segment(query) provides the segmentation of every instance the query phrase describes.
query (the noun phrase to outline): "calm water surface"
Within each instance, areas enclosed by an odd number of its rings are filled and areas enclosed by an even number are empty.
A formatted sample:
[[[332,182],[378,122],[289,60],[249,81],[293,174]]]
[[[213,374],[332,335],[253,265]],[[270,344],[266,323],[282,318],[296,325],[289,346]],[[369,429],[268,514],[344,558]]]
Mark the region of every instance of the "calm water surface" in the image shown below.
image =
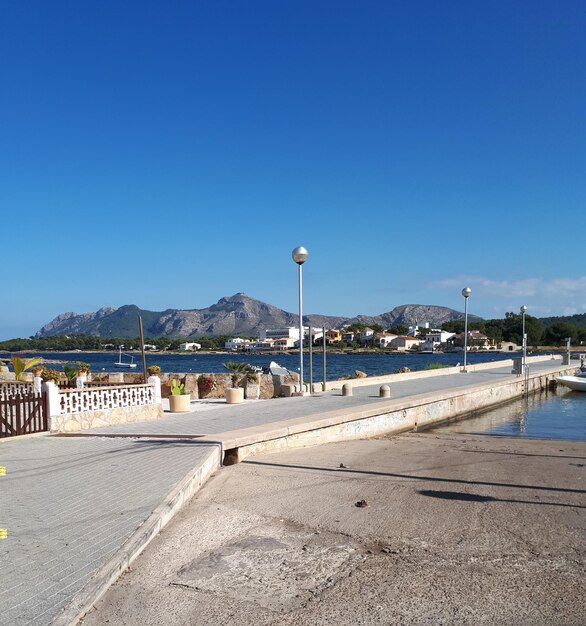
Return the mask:
[[[450,424],[439,428],[444,432],[479,434],[498,436],[586,441],[586,392],[575,392],[559,386],[556,392],[537,394],[529,398],[518,400],[498,408],[486,412],[479,416]]]
[[[357,368],[370,376],[394,373],[398,368],[407,367],[413,371],[422,370],[430,364],[435,363],[452,366],[463,362],[463,353],[433,355],[429,354],[412,355],[394,354],[328,354],[326,363],[327,379],[334,380],[353,373]],[[283,367],[297,372],[299,368],[299,354],[257,355],[225,354],[184,354],[146,353],[147,366],[154,364],[161,366],[163,372],[172,373],[226,373],[222,365],[228,361],[244,362],[259,367],[268,367],[273,360]],[[41,356],[45,359],[61,362],[53,365],[54,369],[62,370],[62,364],[73,364],[79,360],[91,364],[93,373],[123,371],[113,365],[118,359],[118,352],[80,353],[24,353],[25,357]],[[468,355],[468,363],[482,363],[507,359],[519,355],[503,354],[473,354]],[[313,352],[313,381],[322,381],[322,353]],[[141,353],[132,353],[137,367],[134,371],[142,372]],[[304,379],[309,380],[309,361],[308,354],[304,354]],[[10,359],[8,355],[4,356],[0,354],[0,358]],[[129,361],[128,357],[124,356],[123,361]]]

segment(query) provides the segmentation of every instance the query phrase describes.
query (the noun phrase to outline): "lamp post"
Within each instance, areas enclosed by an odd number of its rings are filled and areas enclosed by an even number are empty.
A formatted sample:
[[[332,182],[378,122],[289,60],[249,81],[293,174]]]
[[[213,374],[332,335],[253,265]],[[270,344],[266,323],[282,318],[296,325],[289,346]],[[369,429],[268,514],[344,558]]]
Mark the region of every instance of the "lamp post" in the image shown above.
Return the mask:
[[[299,305],[299,336],[300,358],[300,391],[302,395],[304,394],[303,381],[303,332],[302,309],[302,266],[308,258],[308,252],[303,246],[298,246],[292,252],[292,259],[298,266]]]
[[[520,311],[522,315],[522,366],[523,374],[527,373],[526,372],[526,356],[527,340],[525,330],[525,315],[528,307],[524,305],[520,307]]]
[[[463,372],[467,372],[467,345],[468,323],[468,299],[472,292],[472,291],[469,287],[465,287],[461,293],[465,300],[465,319],[464,342],[464,361]]]

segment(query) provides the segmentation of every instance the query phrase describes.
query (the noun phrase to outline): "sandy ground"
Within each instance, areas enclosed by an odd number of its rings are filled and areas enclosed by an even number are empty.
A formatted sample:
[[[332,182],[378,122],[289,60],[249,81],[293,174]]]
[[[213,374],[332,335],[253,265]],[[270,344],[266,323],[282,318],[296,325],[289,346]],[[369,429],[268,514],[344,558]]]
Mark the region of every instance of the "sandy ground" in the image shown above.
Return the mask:
[[[292,626],[386,624],[586,624],[586,578],[584,569],[586,513],[586,443],[523,440],[447,433],[438,430],[396,437],[347,442],[251,458],[242,464],[221,469],[184,511],[168,527],[86,617],[83,624],[149,625],[222,624]]]

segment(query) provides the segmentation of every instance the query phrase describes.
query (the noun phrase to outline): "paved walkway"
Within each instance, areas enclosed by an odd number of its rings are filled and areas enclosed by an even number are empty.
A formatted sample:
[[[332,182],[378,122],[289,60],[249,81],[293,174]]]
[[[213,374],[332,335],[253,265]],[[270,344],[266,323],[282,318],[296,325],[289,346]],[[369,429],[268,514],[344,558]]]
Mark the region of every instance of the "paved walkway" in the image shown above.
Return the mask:
[[[0,543],[0,570],[3,576],[0,591],[0,625],[48,625],[90,579],[124,544],[188,474],[218,452],[218,445],[193,439],[172,439],[180,435],[209,435],[296,418],[307,417],[333,410],[350,409],[379,402],[378,385],[355,388],[353,397],[342,397],[339,390],[308,397],[249,402],[242,405],[197,401],[192,412],[180,415],[167,415],[159,421],[89,430],[90,437],[34,437],[3,441],[0,445],[0,466],[6,466],[6,476],[1,477],[0,527],[8,529],[8,538]],[[489,370],[400,381],[392,384],[393,399],[511,379],[510,367],[499,367]],[[549,370],[560,362],[545,361],[531,365],[531,373]],[[148,438],[148,435],[165,435],[165,439]],[[120,437],[99,437],[106,434]]]
[[[379,395],[380,384],[353,387],[353,396],[345,397],[341,395],[342,380],[339,390],[327,391],[304,397],[282,398],[266,401],[249,401],[240,405],[228,405],[222,400],[192,400],[193,411],[182,414],[168,414],[158,421],[104,427],[83,431],[88,434],[165,435],[210,435],[297,418],[308,417],[321,413],[343,409],[352,410],[362,406],[371,406],[381,402]],[[461,373],[409,379],[392,383],[392,399],[412,397],[420,394],[462,389],[470,386],[513,379],[510,365],[475,372]],[[555,366],[560,366],[560,360],[531,363],[531,374],[548,371]]]

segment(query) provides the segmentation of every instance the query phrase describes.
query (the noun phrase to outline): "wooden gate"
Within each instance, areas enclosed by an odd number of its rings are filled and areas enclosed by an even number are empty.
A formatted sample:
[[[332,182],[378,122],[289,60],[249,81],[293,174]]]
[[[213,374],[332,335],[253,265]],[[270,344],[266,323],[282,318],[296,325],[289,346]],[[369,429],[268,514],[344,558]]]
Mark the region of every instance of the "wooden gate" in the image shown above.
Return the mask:
[[[0,394],[0,438],[8,437],[48,431],[48,409],[47,394],[43,393],[39,394],[33,393],[31,389],[25,391]]]

